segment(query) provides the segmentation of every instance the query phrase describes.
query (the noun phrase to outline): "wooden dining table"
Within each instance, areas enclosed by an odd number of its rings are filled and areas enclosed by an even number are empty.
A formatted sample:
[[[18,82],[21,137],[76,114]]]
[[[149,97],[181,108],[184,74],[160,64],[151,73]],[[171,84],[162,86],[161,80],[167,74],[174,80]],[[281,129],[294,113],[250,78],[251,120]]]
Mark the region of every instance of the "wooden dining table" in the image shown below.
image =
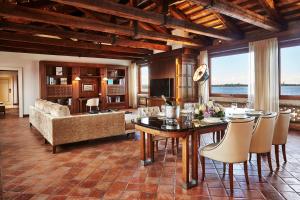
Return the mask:
[[[145,166],[149,165],[155,161],[154,150],[154,144],[153,140],[154,136],[160,136],[168,138],[172,138],[176,139],[181,138],[182,150],[182,174],[183,188],[188,189],[197,185],[198,185],[198,149],[200,144],[198,141],[199,135],[214,132],[220,132],[224,134],[226,128],[228,123],[226,120],[222,120],[218,123],[211,124],[202,122],[196,125],[193,123],[185,123],[182,119],[177,120],[176,124],[169,125],[166,119],[159,118],[155,117],[147,117],[139,119],[135,122],[135,129],[140,132],[140,154],[141,164]],[[189,166],[191,161],[191,167]],[[191,152],[191,158],[190,155],[190,150]]]

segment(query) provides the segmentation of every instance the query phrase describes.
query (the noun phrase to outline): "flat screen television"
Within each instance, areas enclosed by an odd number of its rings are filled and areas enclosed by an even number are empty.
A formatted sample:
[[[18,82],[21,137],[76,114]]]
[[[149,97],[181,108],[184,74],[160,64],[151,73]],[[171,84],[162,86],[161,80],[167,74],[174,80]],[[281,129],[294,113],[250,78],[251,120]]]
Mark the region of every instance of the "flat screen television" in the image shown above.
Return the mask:
[[[172,78],[166,78],[164,79],[151,79],[150,82],[150,96],[155,97],[161,97],[161,95],[163,95],[168,98],[173,97],[174,97],[174,79]]]

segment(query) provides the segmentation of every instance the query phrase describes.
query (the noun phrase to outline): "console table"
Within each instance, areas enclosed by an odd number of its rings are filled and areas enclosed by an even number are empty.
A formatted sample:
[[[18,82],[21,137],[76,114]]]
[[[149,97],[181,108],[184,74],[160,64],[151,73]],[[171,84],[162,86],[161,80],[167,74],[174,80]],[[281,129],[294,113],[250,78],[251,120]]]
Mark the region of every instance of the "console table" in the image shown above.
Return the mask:
[[[166,125],[165,120],[154,117],[150,117],[148,118],[142,118],[137,120],[135,124],[135,129],[140,132],[141,136],[140,141],[140,156],[142,165],[148,165],[154,162],[154,147],[153,138],[155,135],[164,137],[173,138],[181,138],[182,146],[182,172],[183,188],[187,189],[196,186],[198,183],[198,137],[202,134],[220,131],[224,133],[228,123],[224,121],[218,124],[206,124],[202,123],[200,126],[196,127],[193,125],[188,126],[183,123],[182,120],[178,120],[178,126],[172,126]],[[190,159],[189,150],[190,152],[189,143],[191,139],[191,175],[192,181],[189,180],[190,174]]]

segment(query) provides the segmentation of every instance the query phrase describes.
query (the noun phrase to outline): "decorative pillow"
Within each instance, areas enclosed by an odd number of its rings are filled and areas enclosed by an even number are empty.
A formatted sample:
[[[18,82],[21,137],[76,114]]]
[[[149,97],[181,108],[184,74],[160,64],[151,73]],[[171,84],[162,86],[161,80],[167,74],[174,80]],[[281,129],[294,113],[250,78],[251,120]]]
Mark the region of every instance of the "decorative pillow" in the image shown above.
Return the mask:
[[[68,107],[69,106],[64,106],[57,104],[55,104],[51,106],[51,109],[50,114],[54,117],[61,117],[70,116],[70,111]]]

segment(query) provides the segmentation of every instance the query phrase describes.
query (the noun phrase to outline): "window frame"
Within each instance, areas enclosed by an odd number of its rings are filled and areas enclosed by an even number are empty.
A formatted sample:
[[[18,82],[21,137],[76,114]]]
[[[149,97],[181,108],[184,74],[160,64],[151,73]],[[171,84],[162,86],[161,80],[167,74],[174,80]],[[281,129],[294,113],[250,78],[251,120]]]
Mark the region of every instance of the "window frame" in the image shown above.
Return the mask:
[[[138,65],[138,93],[141,94],[149,94],[150,86],[150,82],[149,69],[150,69],[148,64],[142,64]],[[141,68],[143,68],[144,67],[148,67],[148,90],[147,92],[140,90],[142,89],[141,80]]]
[[[278,73],[279,95],[279,99],[286,100],[300,100],[300,95],[282,95],[281,92],[281,54],[282,48],[286,48],[291,47],[300,46],[300,41],[289,41],[285,42],[279,43],[278,48]]]
[[[240,54],[249,53],[249,48],[247,47],[248,48],[243,48],[235,50],[222,52],[213,54],[211,53],[208,54],[208,65],[210,78],[209,79],[209,96],[212,97],[219,97],[236,98],[248,98],[248,94],[228,94],[216,93],[212,93],[212,87],[211,80],[212,75],[211,70],[212,69],[211,60],[212,58],[228,56],[232,55],[236,55]]]

